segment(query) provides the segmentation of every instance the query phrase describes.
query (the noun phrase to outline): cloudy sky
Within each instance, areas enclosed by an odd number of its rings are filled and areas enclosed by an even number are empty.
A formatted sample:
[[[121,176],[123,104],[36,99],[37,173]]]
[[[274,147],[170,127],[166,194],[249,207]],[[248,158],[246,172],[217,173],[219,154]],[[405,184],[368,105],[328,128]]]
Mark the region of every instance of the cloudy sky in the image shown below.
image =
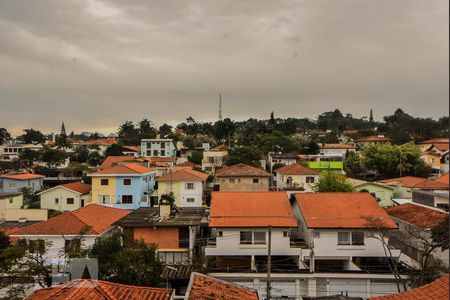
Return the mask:
[[[400,107],[413,115],[439,117],[448,112],[449,24],[449,0],[349,0],[265,1],[261,0],[195,1],[66,0],[62,1],[5,0],[0,2],[0,125],[17,134],[22,129],[32,127],[47,131],[57,131],[63,119],[68,130],[112,132],[124,121],[148,118],[159,124],[166,122],[175,124],[190,115],[198,120],[213,121],[217,119],[219,91],[223,94],[223,116],[238,120],[254,117],[267,117],[272,110],[279,117],[315,117],[323,111],[338,108],[357,116],[368,115],[369,108],[373,108],[376,120]]]

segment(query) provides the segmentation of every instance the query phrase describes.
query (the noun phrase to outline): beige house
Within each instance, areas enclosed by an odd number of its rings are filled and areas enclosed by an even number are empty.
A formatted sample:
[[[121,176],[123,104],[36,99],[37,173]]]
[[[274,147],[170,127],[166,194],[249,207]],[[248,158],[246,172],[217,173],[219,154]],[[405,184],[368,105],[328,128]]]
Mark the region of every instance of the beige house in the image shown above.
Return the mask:
[[[269,191],[269,185],[271,174],[263,170],[242,163],[226,167],[221,169],[216,172],[216,177],[215,184],[219,186],[219,191]]]
[[[203,152],[202,166],[202,170],[208,173],[215,173],[218,169],[222,168],[225,159],[228,154],[228,148],[224,145],[223,144],[214,147],[207,151]]]
[[[38,194],[41,200],[41,208],[46,209],[56,210],[63,211],[72,211],[91,203],[91,185],[80,182],[74,182],[57,186],[44,191]]]
[[[179,207],[201,207],[203,204],[203,193],[205,189],[208,176],[208,174],[193,170],[188,168],[184,168],[168,174],[157,179],[158,185],[158,199],[160,199],[162,195],[173,193],[175,200],[175,204]]]
[[[295,163],[290,165],[284,166],[274,170],[276,174],[276,186],[277,190],[295,190],[309,192],[313,191],[313,187],[315,183],[319,178],[320,172],[315,170],[310,169],[300,164]]]
[[[47,210],[43,209],[23,209],[23,197],[22,193],[0,193],[0,220],[9,221],[26,221],[39,221],[47,219]]]

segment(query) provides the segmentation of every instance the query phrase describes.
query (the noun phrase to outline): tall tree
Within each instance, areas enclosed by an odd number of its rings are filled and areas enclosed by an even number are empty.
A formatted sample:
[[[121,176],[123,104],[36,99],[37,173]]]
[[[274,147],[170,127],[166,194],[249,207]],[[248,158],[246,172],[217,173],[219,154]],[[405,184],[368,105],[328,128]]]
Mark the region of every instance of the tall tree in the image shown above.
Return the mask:
[[[44,135],[39,131],[32,128],[30,129],[26,129],[22,130],[26,133],[19,137],[23,140],[23,142],[27,144],[36,143],[43,143],[45,140]]]
[[[161,137],[168,137],[171,133],[172,135],[172,129],[173,127],[165,123],[159,127],[158,132],[159,133]]]
[[[11,139],[11,136],[5,128],[0,128],[0,145],[3,145],[7,140]]]
[[[313,188],[315,192],[354,192],[355,190],[353,186],[346,181],[345,177],[336,174],[331,172],[322,172],[318,181]]]

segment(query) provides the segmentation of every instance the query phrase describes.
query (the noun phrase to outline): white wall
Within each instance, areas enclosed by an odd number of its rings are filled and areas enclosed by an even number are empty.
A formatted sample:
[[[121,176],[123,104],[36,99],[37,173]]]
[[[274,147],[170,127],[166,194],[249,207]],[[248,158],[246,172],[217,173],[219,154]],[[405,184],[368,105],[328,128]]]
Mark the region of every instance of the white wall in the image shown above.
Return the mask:
[[[189,182],[180,182],[179,189],[180,189],[179,193],[180,207],[202,207],[203,186],[203,182],[199,181],[195,181],[191,182],[194,184],[194,189],[186,189],[186,185]],[[188,197],[189,198],[195,198],[194,202],[187,202]]]

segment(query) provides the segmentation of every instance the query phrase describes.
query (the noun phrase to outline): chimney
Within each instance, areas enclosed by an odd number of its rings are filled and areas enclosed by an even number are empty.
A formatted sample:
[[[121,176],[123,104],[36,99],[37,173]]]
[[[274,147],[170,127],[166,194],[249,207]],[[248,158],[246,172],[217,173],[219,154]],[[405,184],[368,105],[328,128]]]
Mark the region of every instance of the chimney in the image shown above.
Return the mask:
[[[162,217],[169,217],[169,216],[171,212],[171,207],[169,203],[160,203],[159,206],[159,216]]]

